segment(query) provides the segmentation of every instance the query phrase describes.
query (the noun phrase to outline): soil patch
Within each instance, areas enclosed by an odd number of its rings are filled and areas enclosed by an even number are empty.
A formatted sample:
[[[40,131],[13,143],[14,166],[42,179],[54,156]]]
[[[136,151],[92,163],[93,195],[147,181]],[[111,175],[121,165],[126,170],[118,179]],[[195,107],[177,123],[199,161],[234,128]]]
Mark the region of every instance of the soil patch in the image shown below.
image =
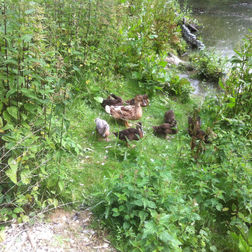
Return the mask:
[[[13,224],[6,228],[2,236],[3,241],[0,244],[0,251],[7,252],[34,252],[42,252],[46,251],[51,252],[62,252],[64,251],[77,252],[83,251],[88,252],[116,252],[116,250],[111,246],[109,241],[106,238],[105,232],[98,232],[90,227],[91,218],[92,216],[91,212],[86,210],[77,212],[71,212],[61,209],[57,209],[51,213],[43,220],[37,221],[33,224]]]

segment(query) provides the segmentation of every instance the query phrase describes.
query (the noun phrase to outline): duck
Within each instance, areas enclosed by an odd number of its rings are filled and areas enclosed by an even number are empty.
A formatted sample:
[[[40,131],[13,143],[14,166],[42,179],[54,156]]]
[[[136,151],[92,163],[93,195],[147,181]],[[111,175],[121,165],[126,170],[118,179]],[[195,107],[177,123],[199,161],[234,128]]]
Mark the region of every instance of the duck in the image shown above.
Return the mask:
[[[209,140],[209,134],[204,131],[205,130],[200,129],[201,125],[201,120],[200,116],[196,115],[192,116],[194,117],[188,117],[188,133],[190,137],[192,137],[191,143],[191,147],[192,151],[195,147],[196,145],[196,140],[200,140],[202,142],[207,143],[211,143]]]
[[[117,132],[113,132],[113,134],[121,140],[126,141],[128,147],[128,141],[136,140],[137,141],[142,138],[143,138],[143,127],[141,122],[139,122],[136,124],[136,128],[131,128],[125,129],[121,131]]]
[[[164,118],[164,122],[170,124],[172,128],[173,127],[176,127],[177,123],[176,119],[175,121],[175,116],[173,110],[168,110],[170,111],[165,112]]]
[[[189,116],[188,119],[188,132],[189,136],[196,136],[198,131],[200,130],[201,124],[201,120],[200,116],[194,116],[194,118],[193,118]]]
[[[206,143],[210,143],[208,134],[203,130],[199,129],[198,131],[197,129],[196,136],[195,135],[196,139],[203,141]]]
[[[125,126],[128,127],[130,126],[128,122],[128,120],[137,120],[141,118],[142,116],[141,98],[137,96],[135,98],[135,105],[121,106],[110,106],[106,105],[105,107],[105,111],[109,114],[116,119],[119,119],[124,121],[125,122]]]
[[[122,98],[113,94],[111,94],[106,98],[108,99],[104,99],[102,103],[100,104],[105,108],[106,105],[111,106],[111,105],[116,106],[118,106],[123,105],[123,101]]]
[[[98,134],[104,138],[105,138],[106,141],[110,141],[108,139],[108,137],[110,134],[110,129],[109,125],[106,121],[99,118],[96,118],[95,120],[96,126],[96,130]]]
[[[147,94],[143,94],[145,95],[138,95],[134,98],[129,100],[126,100],[125,103],[131,105],[135,105],[135,100],[138,96],[139,99],[141,99],[141,106],[144,107],[148,106],[149,104],[149,99]]]
[[[154,126],[152,127],[154,131],[155,134],[158,135],[165,136],[167,139],[167,135],[170,134],[175,134],[177,133],[177,129],[174,129],[171,124],[167,123],[164,123],[158,126]]]

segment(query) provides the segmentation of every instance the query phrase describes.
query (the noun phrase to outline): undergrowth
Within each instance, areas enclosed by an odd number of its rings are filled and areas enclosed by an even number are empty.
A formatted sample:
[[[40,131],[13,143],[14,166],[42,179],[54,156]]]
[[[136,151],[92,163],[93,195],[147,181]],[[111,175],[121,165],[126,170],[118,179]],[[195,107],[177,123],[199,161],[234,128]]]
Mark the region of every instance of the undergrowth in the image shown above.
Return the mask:
[[[0,174],[0,225],[13,221],[26,222],[60,205],[82,206],[91,209],[111,234],[113,244],[123,251],[249,251],[251,246],[251,105],[251,35],[246,39],[231,62],[232,67],[227,78],[219,83],[224,92],[218,96],[207,99],[202,105],[196,98],[192,99],[190,82],[179,77],[176,69],[166,69],[166,52],[185,52],[186,46],[182,39],[180,24],[184,15],[176,1],[155,0],[119,1],[67,1],[23,1],[5,0],[0,3],[2,13],[0,31],[0,148],[1,159]],[[110,93],[114,93],[126,99],[132,98],[137,94],[148,93],[151,104],[145,108],[141,119],[145,134],[144,138],[128,147],[111,134],[109,142],[100,141],[95,131],[95,117],[103,118],[110,124],[111,132],[125,128],[106,113],[99,102]],[[215,55],[204,51],[193,58],[195,68],[202,78],[217,81],[222,74],[222,62]],[[197,144],[200,148],[196,158],[190,148],[190,138],[187,131],[187,118],[197,109],[202,119],[201,129],[212,134],[208,145],[198,139]],[[154,136],[152,126],[163,123],[164,113],[172,108],[178,124],[178,133],[167,139]]]

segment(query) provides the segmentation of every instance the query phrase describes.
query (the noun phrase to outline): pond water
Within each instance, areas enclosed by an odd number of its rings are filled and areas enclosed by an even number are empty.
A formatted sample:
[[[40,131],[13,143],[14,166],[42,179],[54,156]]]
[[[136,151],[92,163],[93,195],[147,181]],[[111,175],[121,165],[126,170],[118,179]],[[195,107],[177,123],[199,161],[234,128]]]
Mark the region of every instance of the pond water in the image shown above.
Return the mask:
[[[220,52],[224,56],[230,57],[234,54],[233,50],[238,44],[245,35],[248,34],[248,29],[252,29],[252,0],[184,0],[180,0],[182,6],[186,3],[189,8],[193,10],[192,14],[199,22],[203,27],[200,32],[200,36],[202,37],[203,41],[207,48],[213,48]]]
[[[213,49],[222,55],[230,58],[234,54],[233,50],[248,33],[248,29],[252,29],[252,0],[179,0],[181,6],[188,6],[192,10],[192,14],[199,22],[202,26],[198,35],[200,35],[206,47],[206,48]],[[215,94],[216,90],[216,86],[211,83],[203,83],[198,80],[192,79],[188,73],[183,73],[180,77],[188,78],[194,88],[194,94],[204,96],[210,92]]]

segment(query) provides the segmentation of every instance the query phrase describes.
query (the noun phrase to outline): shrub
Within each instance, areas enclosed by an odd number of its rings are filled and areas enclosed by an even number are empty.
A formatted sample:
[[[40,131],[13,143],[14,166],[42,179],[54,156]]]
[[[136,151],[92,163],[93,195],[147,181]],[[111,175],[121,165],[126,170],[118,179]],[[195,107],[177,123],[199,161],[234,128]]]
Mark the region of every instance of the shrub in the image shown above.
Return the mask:
[[[202,79],[212,82],[218,83],[220,76],[221,78],[226,70],[226,66],[227,60],[222,58],[214,52],[212,51],[208,51],[204,50],[190,56],[190,59],[194,68],[196,72],[196,76]]]

